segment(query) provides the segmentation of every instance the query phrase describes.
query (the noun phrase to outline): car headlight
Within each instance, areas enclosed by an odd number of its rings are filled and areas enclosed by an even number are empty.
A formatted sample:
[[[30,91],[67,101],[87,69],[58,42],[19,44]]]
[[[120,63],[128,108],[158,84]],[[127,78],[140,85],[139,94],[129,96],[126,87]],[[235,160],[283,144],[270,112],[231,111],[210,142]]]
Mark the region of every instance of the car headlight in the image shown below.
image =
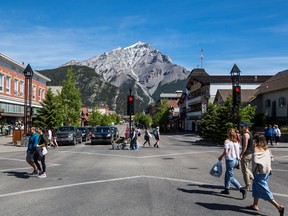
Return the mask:
[[[68,137],[71,138],[73,137],[73,134],[69,134]]]
[[[107,134],[107,137],[111,137],[111,134]]]

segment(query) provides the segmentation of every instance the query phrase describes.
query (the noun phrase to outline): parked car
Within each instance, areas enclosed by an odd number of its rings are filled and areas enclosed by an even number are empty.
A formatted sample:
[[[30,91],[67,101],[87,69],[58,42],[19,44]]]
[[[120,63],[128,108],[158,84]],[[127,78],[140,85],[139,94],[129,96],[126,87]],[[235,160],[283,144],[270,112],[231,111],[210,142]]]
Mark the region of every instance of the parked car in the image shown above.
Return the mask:
[[[71,144],[76,145],[78,141],[78,143],[82,143],[82,134],[80,130],[75,126],[60,126],[56,133],[57,141],[58,145],[61,144]]]
[[[112,144],[114,140],[114,137],[113,132],[109,126],[96,126],[94,130],[91,137],[91,144],[102,143],[107,143]]]
[[[81,131],[82,135],[82,141],[85,141],[83,142],[90,140],[90,137],[89,133],[90,133],[88,129],[89,128],[83,127],[79,127],[77,128]]]
[[[111,130],[112,129],[115,141],[117,138],[119,138],[119,132],[118,128],[114,126],[110,126]]]

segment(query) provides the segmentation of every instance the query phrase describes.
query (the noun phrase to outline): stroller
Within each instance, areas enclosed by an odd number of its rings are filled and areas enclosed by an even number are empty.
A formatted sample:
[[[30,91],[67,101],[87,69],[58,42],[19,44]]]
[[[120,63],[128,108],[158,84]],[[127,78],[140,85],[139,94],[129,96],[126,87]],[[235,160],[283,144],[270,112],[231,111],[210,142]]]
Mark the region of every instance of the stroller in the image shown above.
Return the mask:
[[[114,142],[113,140],[112,146],[112,150],[124,150],[126,148],[128,141],[129,140],[124,138],[124,137],[121,137],[117,138]]]

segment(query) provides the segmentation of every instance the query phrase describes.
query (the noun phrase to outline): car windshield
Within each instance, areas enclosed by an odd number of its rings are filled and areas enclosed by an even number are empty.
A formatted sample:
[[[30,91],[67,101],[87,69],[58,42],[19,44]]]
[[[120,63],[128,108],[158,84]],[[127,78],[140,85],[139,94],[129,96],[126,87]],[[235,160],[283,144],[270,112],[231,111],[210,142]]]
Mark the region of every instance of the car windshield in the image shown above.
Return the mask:
[[[95,132],[102,132],[106,133],[110,132],[109,128],[97,128],[96,127]]]
[[[58,130],[58,131],[63,132],[67,132],[74,131],[74,129],[75,128],[71,127],[67,126],[69,127],[60,127]]]
[[[80,131],[85,132],[86,132],[86,128],[78,128]]]

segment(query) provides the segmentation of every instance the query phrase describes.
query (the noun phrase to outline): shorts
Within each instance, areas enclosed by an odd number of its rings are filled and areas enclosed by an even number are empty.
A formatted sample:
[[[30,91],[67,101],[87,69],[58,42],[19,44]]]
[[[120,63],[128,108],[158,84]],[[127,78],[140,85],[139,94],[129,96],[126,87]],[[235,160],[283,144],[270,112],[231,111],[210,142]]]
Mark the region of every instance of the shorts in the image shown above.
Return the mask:
[[[33,161],[34,163],[34,153],[27,152],[26,159],[26,161]]]

